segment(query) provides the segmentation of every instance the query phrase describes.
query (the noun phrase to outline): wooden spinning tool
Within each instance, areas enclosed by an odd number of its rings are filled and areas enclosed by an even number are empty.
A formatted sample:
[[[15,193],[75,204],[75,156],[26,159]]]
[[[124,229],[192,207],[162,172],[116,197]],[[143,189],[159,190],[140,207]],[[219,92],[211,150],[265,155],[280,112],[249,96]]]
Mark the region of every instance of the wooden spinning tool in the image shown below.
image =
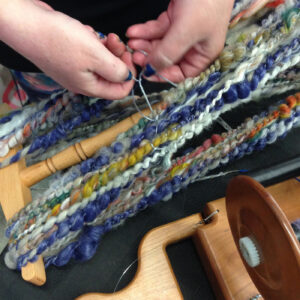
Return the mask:
[[[26,168],[25,158],[0,170],[0,186],[1,194],[0,201],[6,220],[10,219],[16,213],[32,200],[31,195],[30,187],[43,179],[56,172],[72,166],[94,155],[101,147],[110,145],[120,133],[127,131],[136,124],[141,119],[143,115],[147,116],[151,113],[149,109],[145,109],[140,113],[136,113],[108,129],[95,136],[82,141],[71,146],[50,158]],[[23,279],[37,285],[43,285],[46,281],[46,276],[45,269],[42,257],[39,257],[35,263],[28,263],[26,267],[22,268],[22,275]],[[21,149],[19,146],[10,151],[6,157],[0,159],[2,161],[11,156]],[[158,103],[152,106],[158,108],[163,107],[164,103]]]
[[[212,217],[209,223],[202,222],[204,217],[198,214],[164,225],[152,230],[143,238],[138,251],[139,265],[134,279],[126,288],[113,294],[106,294],[92,293],[81,296],[77,300],[124,299],[184,299],[181,293],[166,252],[166,246],[188,237],[192,237],[217,299],[221,300],[249,300],[259,294],[263,295],[265,300],[300,300],[300,245],[289,223],[300,217],[300,183],[293,179],[274,185],[266,189],[252,178],[245,176],[239,176],[232,180],[228,188],[226,198],[218,199],[207,204],[205,212],[206,217],[217,210],[220,212]],[[259,259],[255,268],[250,267],[239,254],[239,249],[240,238],[248,237],[254,243],[259,255]]]

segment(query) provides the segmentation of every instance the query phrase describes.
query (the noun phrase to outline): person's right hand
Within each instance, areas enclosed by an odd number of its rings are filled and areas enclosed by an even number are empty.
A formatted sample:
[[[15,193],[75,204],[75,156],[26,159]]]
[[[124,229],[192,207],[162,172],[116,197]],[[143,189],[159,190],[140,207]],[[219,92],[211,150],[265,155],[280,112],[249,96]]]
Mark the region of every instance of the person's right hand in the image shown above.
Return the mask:
[[[37,0],[2,0],[0,4],[0,39],[22,55],[31,61],[44,72],[64,87],[76,93],[109,99],[120,99],[128,95],[133,86],[134,82],[130,77],[135,71],[131,55],[116,35],[110,34],[107,38],[100,40],[95,33],[93,29],[62,13],[55,11],[45,3]]]

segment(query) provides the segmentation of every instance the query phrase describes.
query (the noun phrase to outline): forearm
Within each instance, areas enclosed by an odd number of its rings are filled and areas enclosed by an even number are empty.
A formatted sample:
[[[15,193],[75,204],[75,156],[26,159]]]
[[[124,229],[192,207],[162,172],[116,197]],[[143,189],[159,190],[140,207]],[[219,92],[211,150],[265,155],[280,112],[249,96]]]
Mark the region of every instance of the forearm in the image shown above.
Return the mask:
[[[44,57],[49,52],[51,40],[51,28],[53,28],[55,22],[53,15],[59,14],[58,12],[52,11],[41,6],[39,1],[27,0],[0,0],[0,39],[14,50],[33,62],[37,61],[42,56]],[[42,39],[43,36],[47,36],[47,39]]]

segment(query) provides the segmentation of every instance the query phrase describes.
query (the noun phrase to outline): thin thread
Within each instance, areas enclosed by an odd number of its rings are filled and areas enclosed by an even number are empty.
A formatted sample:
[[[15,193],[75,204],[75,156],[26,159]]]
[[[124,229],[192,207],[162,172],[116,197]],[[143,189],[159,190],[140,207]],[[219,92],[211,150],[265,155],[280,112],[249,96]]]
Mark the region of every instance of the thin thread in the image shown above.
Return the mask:
[[[223,118],[219,117],[218,117],[216,121],[222,126],[225,130],[230,131],[233,129],[231,127]]]
[[[244,173],[246,171],[244,170],[229,170],[231,171],[221,172],[217,174],[210,175],[202,177],[198,179],[197,180],[197,181],[201,181],[209,179],[217,178],[218,177],[225,176],[232,173],[238,173],[236,172],[240,173],[240,172]]]
[[[113,293],[115,293],[117,289],[119,284],[124,276],[129,270],[139,259],[140,258],[136,258],[123,272],[118,281],[114,289]]]

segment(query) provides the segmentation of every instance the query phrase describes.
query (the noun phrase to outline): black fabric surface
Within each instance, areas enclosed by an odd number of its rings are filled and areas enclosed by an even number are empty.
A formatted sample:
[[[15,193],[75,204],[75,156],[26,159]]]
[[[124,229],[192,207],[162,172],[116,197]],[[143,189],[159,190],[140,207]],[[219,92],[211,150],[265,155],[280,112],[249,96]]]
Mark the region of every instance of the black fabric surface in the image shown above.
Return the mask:
[[[72,262],[63,268],[48,267],[47,272],[47,283],[41,287],[37,287],[23,281],[18,272],[9,270],[5,267],[2,254],[0,258],[0,299],[17,300],[22,299],[26,300],[51,299],[63,300],[72,299],[88,292],[113,292],[120,277],[124,271],[137,257],[137,250],[142,238],[150,229],[190,215],[194,213],[201,212],[206,202],[214,200],[225,195],[226,185],[233,175],[229,175],[192,184],[186,189],[179,191],[169,202],[162,202],[141,212],[136,216],[129,219],[121,226],[105,235],[100,244],[97,253],[90,261],[83,263]],[[191,241],[188,240],[169,247],[168,252],[185,299],[190,300],[203,299],[207,300],[214,299],[210,286],[203,271],[195,250]],[[300,156],[300,128],[295,128],[285,138],[267,147],[261,152],[257,152],[232,163],[222,170],[248,169],[250,174],[256,174],[259,170],[260,176],[270,167],[274,166]],[[225,114],[224,118],[233,128],[241,123],[246,117],[254,114],[269,106],[271,99],[260,103],[251,103]],[[219,125],[214,125],[189,143],[197,146],[213,133],[224,131]],[[124,276],[118,286],[118,290],[127,285],[134,276],[137,265],[136,262]],[[271,184],[300,173],[300,169],[298,172],[276,175],[276,178],[269,178],[267,183]],[[212,171],[215,175],[220,169]]]
[[[55,10],[60,11],[80,21],[84,24],[92,26],[97,31],[99,31],[105,34],[112,33],[117,33],[124,42],[127,41],[125,33],[128,27],[134,24],[142,23],[152,19],[156,19],[162,11],[166,9],[169,2],[168,0],[154,0],[150,1],[144,0],[87,0],[83,1],[63,0],[46,0],[45,2],[52,6]],[[39,69],[29,61],[14,51],[0,40],[0,64],[12,69],[25,72],[39,72]]]

